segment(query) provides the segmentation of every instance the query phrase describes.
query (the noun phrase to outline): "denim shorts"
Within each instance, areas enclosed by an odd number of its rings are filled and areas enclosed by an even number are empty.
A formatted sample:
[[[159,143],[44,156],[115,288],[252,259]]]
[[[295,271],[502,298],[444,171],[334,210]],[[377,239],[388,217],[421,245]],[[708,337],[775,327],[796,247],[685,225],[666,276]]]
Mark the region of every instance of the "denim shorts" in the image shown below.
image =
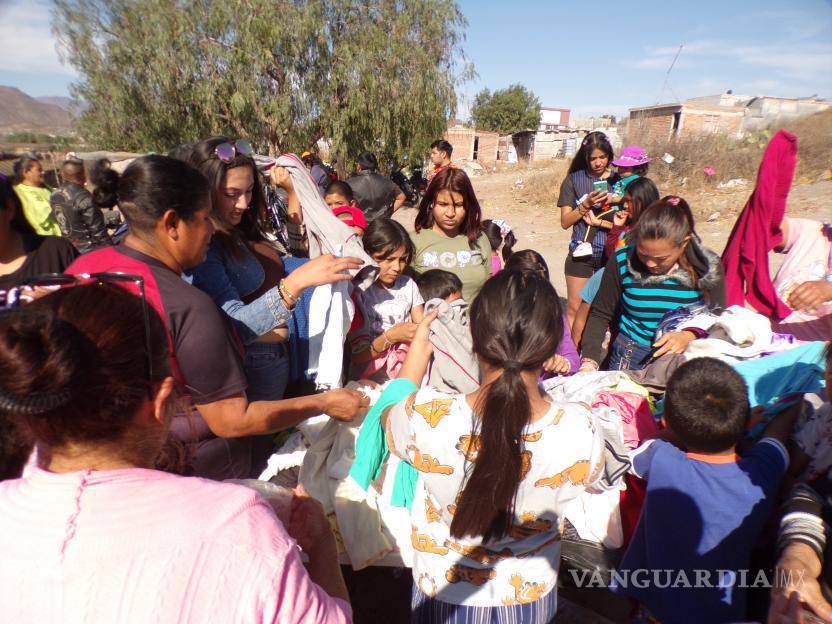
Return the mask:
[[[644,345],[635,341],[620,331],[610,348],[610,354],[607,366],[607,370],[640,370],[650,363],[653,351],[652,346]]]

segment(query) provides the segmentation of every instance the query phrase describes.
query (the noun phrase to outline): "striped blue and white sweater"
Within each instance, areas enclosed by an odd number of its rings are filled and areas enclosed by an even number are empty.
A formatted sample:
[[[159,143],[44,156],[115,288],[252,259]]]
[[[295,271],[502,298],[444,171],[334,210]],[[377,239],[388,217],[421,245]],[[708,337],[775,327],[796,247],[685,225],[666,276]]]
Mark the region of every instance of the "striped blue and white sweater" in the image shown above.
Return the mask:
[[[669,311],[707,299],[708,305],[725,307],[725,279],[720,257],[692,240],[686,250],[686,258],[697,274],[697,285],[689,273],[680,267],[670,273],[662,275],[651,274],[639,259],[633,244],[622,247],[609,259],[583,335],[582,346],[582,356],[600,362],[603,340],[606,329],[613,323],[621,333],[640,344],[648,346],[653,343],[656,330],[663,316]]]

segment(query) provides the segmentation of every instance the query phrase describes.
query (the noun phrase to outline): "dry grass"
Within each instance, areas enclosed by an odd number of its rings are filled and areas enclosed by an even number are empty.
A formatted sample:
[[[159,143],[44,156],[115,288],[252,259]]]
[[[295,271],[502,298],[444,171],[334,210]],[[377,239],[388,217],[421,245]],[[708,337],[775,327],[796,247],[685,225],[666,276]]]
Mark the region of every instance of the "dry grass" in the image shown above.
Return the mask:
[[[716,211],[741,208],[741,200],[737,207],[737,195],[745,197],[752,190],[763,153],[770,138],[780,126],[798,136],[798,164],[794,184],[804,184],[823,179],[832,179],[832,109],[780,125],[741,140],[715,135],[697,139],[645,146],[653,157],[648,175],[656,182],[662,194],[678,194],[686,197],[700,216]],[[514,181],[522,180],[522,186],[511,185],[511,196],[514,201],[534,207],[556,205],[560,185],[566,174],[570,161],[565,158],[535,163],[519,163],[510,167],[502,163],[497,165],[497,172],[510,172]],[[747,179],[748,185],[734,189],[717,189],[719,184],[737,178]],[[666,152],[672,154],[675,159],[670,166],[659,158]],[[716,169],[716,175],[709,176],[704,171],[705,166]],[[483,186],[489,186],[486,175],[482,180]],[[506,190],[504,181],[500,186],[501,191]]]
[[[798,166],[795,178],[795,183],[808,183],[828,175],[832,161],[832,109],[817,114],[781,124],[775,124],[768,129],[740,140],[718,135],[645,146],[654,157],[649,174],[661,188],[673,189],[678,193],[705,190],[716,187],[719,183],[738,178],[746,179],[753,185],[762,155],[769,140],[780,126],[798,136]],[[676,159],[669,165],[659,158],[665,153],[669,153]],[[704,170],[707,166],[716,170],[715,175],[707,175]]]
[[[504,203],[506,191],[510,194],[512,202],[534,206],[555,206],[561,183],[566,174],[569,164],[568,160],[555,159],[536,163],[522,162],[512,165],[498,163],[496,167],[496,174],[502,174],[494,177],[487,175],[477,179],[478,194],[482,193],[484,199],[490,198],[497,203]],[[505,184],[506,174],[510,175],[510,185]]]

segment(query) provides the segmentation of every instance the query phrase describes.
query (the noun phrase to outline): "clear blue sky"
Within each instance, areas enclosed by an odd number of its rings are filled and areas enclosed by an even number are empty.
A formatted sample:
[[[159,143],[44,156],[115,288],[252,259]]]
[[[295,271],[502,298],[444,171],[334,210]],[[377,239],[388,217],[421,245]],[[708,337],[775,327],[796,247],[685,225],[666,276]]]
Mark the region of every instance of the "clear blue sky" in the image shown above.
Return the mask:
[[[474,64],[479,78],[460,88],[460,112],[463,117],[474,94],[485,86],[495,90],[518,81],[535,91],[544,106],[572,108],[575,114],[624,113],[628,107],[712,94],[732,88],[735,93],[795,97],[815,94],[832,98],[832,3],[828,0],[720,0],[646,1],[626,3],[550,0],[460,0],[460,5],[468,20],[465,54]],[[50,27],[49,3],[44,0],[0,0],[0,84],[15,86],[32,95],[66,95],[75,73],[59,61]],[[680,44],[685,45],[662,94],[665,74]]]

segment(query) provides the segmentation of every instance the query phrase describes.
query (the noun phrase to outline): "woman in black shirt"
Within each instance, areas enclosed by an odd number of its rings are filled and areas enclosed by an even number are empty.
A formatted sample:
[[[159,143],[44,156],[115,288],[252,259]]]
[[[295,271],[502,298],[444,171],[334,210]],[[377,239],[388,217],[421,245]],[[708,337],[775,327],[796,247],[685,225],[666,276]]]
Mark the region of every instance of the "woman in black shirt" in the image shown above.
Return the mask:
[[[23,215],[19,199],[6,178],[0,175],[0,300],[4,299],[2,292],[10,289],[30,278],[45,273],[62,273],[78,254],[70,242],[59,237],[37,235]],[[6,418],[0,416],[0,480],[18,477],[31,450],[31,445],[12,425]]]

